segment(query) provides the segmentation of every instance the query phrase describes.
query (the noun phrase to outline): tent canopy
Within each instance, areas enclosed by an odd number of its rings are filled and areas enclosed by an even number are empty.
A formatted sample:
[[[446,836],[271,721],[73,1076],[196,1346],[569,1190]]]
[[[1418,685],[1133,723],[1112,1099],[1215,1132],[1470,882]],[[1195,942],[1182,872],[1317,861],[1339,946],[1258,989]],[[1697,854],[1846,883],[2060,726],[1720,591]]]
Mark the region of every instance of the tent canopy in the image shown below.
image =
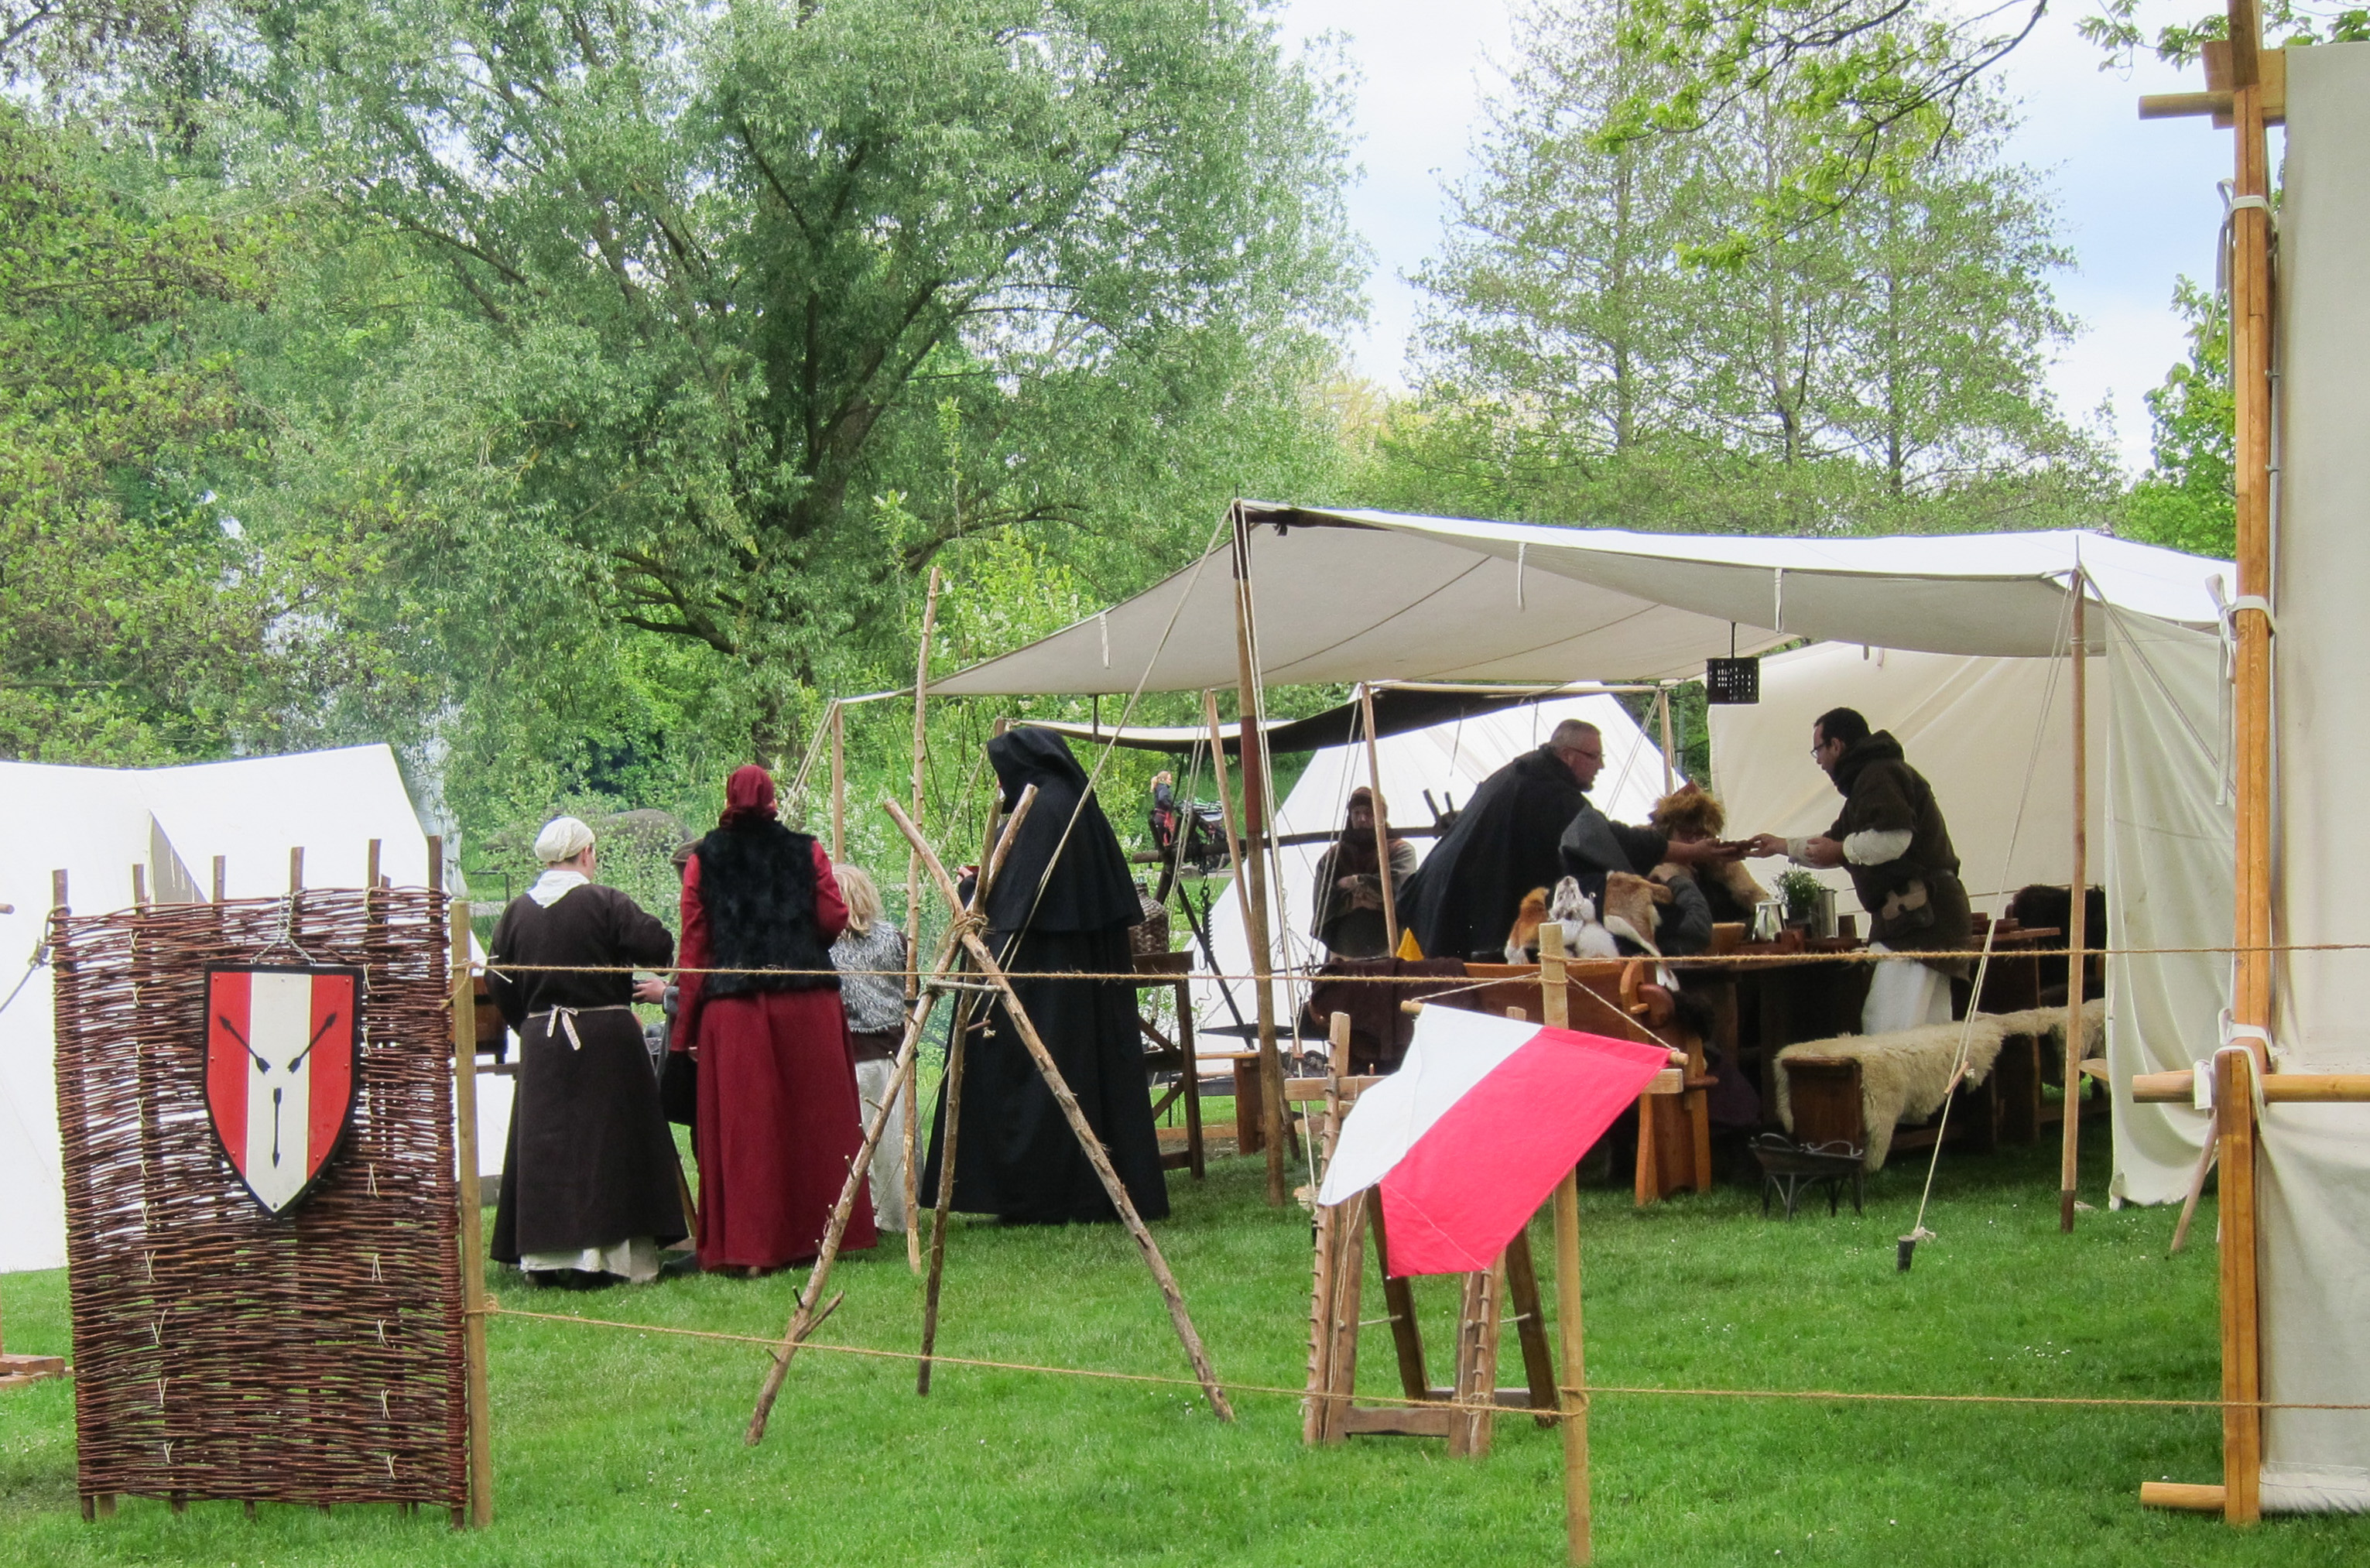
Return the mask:
[[[1242,502],[1263,681],[1280,685],[1393,679],[1553,683],[1574,679],[1668,679],[1698,674],[1707,656],[1758,652],[1801,638],[1969,655],[2045,656],[2065,650],[2067,585],[2078,567],[2108,605],[2192,628],[2217,624],[2212,579],[2227,565],[2088,531],[1822,539],[1644,535]],[[1047,638],[934,683],[938,695],[1073,695],[1206,689],[1237,685],[1231,540],[1141,594]]]
[[[1482,716],[1507,709],[1600,693],[1604,689],[1593,684],[1576,690],[1561,686],[1537,689],[1477,691],[1469,688],[1415,686],[1376,686],[1372,695],[1376,737],[1383,738]],[[1350,701],[1298,720],[1271,720],[1260,729],[1264,746],[1271,755],[1306,752],[1365,740],[1361,704]],[[1208,745],[1210,732],[1203,726],[1130,726],[1122,728],[1031,718],[1029,724],[1080,741],[1182,755]],[[1229,757],[1240,754],[1240,725],[1229,722],[1222,727],[1223,750]]]

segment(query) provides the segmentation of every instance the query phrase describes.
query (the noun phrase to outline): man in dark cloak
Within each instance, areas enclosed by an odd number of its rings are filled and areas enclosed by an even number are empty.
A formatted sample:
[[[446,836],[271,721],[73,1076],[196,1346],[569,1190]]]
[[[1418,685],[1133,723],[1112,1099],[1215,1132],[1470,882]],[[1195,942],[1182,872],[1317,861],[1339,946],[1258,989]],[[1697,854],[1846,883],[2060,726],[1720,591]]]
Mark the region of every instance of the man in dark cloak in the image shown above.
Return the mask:
[[[1685,864],[1726,851],[1672,844],[1656,831],[1608,822],[1586,797],[1603,766],[1603,740],[1595,725],[1568,719],[1558,724],[1546,745],[1514,759],[1487,778],[1409,882],[1404,922],[1427,957],[1499,960],[1524,897],[1534,889],[1551,890],[1565,874],[1581,874],[1593,897],[1601,899],[1605,871],[1628,869],[1643,874],[1667,858]],[[1568,828],[1579,832],[1570,856],[1562,847]]]
[[[986,900],[987,942],[1013,975],[1013,989],[1144,1219],[1165,1218],[1169,1206],[1153,1120],[1134,989],[1126,980],[1064,979],[1061,974],[1124,974],[1133,968],[1126,930],[1142,920],[1142,908],[1125,857],[1080,767],[1059,735],[1019,727],[988,743],[1007,813],[1032,783],[1038,797]],[[1115,1209],[999,999],[967,1044],[951,1206],[1018,1223],[1111,1220]],[[920,1190],[925,1203],[936,1202],[947,1116],[943,1084]]]
[[[656,1278],[660,1249],[686,1235],[676,1156],[631,999],[630,967],[664,968],[673,957],[673,939],[663,926],[620,891],[591,882],[596,856],[590,828],[574,817],[561,817],[546,826],[535,846],[546,868],[535,885],[507,906],[489,942],[488,990],[521,1042],[519,1070],[490,1251],[496,1260],[522,1267],[532,1283],[583,1286]],[[531,966],[581,966],[607,972],[581,973]]]

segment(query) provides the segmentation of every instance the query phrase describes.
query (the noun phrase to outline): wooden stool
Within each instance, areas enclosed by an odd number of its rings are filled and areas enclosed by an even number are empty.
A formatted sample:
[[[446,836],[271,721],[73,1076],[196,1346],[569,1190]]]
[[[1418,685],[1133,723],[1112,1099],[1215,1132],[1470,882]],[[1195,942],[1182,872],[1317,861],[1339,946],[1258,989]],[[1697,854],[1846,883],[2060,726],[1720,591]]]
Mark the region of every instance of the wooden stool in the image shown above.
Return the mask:
[[[1156,1121],[1182,1097],[1187,1137],[1185,1149],[1161,1155],[1163,1169],[1188,1169],[1194,1181],[1205,1178],[1205,1161],[1199,1088],[1199,1066],[1195,1052],[1188,978],[1192,954],[1181,951],[1134,955],[1135,990],[1168,988],[1173,991],[1178,1022],[1176,1040],[1170,1040],[1150,1019],[1138,1012],[1139,1028],[1155,1048],[1146,1052],[1145,1064],[1148,1073],[1174,1067],[1179,1075],[1176,1084],[1151,1109]]]

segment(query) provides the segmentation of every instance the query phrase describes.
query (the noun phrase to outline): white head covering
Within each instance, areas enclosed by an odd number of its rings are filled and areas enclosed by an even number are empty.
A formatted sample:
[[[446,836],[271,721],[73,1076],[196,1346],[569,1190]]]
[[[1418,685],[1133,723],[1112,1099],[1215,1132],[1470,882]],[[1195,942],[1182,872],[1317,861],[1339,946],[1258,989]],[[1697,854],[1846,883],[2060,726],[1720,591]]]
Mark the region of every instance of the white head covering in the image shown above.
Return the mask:
[[[573,859],[594,843],[594,836],[587,824],[577,817],[562,815],[547,823],[540,832],[534,845],[534,850],[538,859],[546,865],[555,865]]]

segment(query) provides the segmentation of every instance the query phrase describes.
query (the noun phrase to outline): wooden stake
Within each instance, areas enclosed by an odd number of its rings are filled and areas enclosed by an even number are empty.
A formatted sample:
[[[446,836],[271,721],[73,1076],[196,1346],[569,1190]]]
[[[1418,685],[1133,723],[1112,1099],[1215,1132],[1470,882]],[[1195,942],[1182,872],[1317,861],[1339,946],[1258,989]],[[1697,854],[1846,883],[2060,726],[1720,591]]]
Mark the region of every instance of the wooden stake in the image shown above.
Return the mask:
[[[145,881],[145,868],[141,862],[132,862],[131,869],[133,905],[135,908],[144,909],[149,902]]]
[[[914,701],[914,734],[911,787],[911,815],[917,823],[925,817],[926,720],[929,656],[940,582],[939,569],[934,564],[927,582],[925,615],[918,641]],[[909,854],[907,886],[908,948],[906,994],[909,1000],[915,996],[921,918],[921,874],[919,855]]]
[[[1575,1172],[1566,1172],[1555,1190],[1554,1207],[1559,1335],[1561,1352],[1560,1405],[1562,1410],[1569,1555],[1572,1564],[1585,1564],[1592,1561],[1590,1482],[1588,1458],[1578,1193]],[[1564,971],[1564,950],[1560,927],[1545,926],[1540,929],[1541,977],[1545,1022],[1555,1028],[1569,1028],[1569,1000]]]
[[[868,1179],[869,1167],[900,1091],[909,1090],[915,1072],[920,1039],[940,992],[935,987],[925,991],[912,1015],[897,1056],[887,1097],[869,1121],[865,1140],[845,1180],[827,1226],[820,1251],[779,1344],[743,1439],[752,1446],[761,1441],[794,1355],[828,1309],[818,1306],[834,1267],[857,1196]],[[984,896],[1015,837],[1008,830],[976,882],[971,910],[984,906]],[[931,971],[932,981],[945,977],[954,958],[961,919],[951,920]],[[1035,790],[1032,785],[1024,790],[1012,820],[1017,826],[1033,804]]]
[[[2250,1403],[2261,1399],[2258,1275],[2255,1190],[2255,1131],[2251,1062],[2236,1050],[2224,1050],[2215,1057],[2215,1104],[2219,1139],[2221,1241],[2219,1265],[2222,1309],[2223,1395],[2230,1403],[2224,1410],[2226,1519],[2234,1525],[2255,1524],[2261,1514],[2261,1412]]]
[[[1673,725],[1669,687],[1662,686],[1657,692],[1657,707],[1659,718],[1662,760],[1662,791],[1666,796],[1675,788],[1675,774]]]
[[[1167,1304],[1172,1322],[1214,1412],[1227,1422],[1233,1419],[1232,1410],[1217,1382],[1201,1338],[1191,1323],[1179,1287],[1092,1128],[991,949],[969,926],[958,922],[961,939],[980,974],[1002,995],[1009,1018],[1120,1216],[1142,1251]],[[958,904],[955,883],[909,818],[891,801],[883,804],[923,861],[950,905]]]
[[[303,845],[291,847],[289,861],[289,890],[292,894],[301,891],[305,885],[305,850]]]
[[[213,858],[213,902],[219,904],[226,899],[226,856],[217,855]]]
[[[1399,946],[1399,931],[1387,831],[1387,807],[1379,775],[1378,750],[1371,685],[1361,682],[1359,693],[1366,750],[1376,853],[1386,935],[1386,956],[1396,956]]]
[[[2064,1114],[2061,1142],[2060,1232],[2073,1232],[2077,1187],[2083,1044],[2084,954],[2087,934],[2087,696],[2086,577],[2077,571],[2074,582],[2071,642],[2073,847],[2070,910],[2067,931],[2067,1009],[2064,1061]]]
[[[1266,867],[1270,838],[1263,786],[1263,739],[1260,727],[1261,686],[1254,654],[1248,529],[1240,507],[1233,508],[1236,627],[1238,661],[1238,703],[1244,799],[1243,828],[1248,884],[1249,940],[1259,1034],[1260,1075],[1262,1087],[1261,1129],[1267,1163],[1267,1202],[1276,1207],[1285,1202],[1283,1081],[1274,1006]]]
[[[1333,1380],[1334,1281],[1340,1205],[1315,1205],[1310,1343],[1307,1379],[1308,1397],[1304,1402],[1304,1442],[1314,1445],[1326,1436]],[[1314,1179],[1319,1189],[1337,1146],[1341,1115],[1341,1084],[1350,1042],[1350,1017],[1336,1010],[1329,1020],[1328,1077],[1325,1092],[1326,1117],[1321,1137],[1322,1162]]]
[[[2183,1249],[2208,1175],[2215,1164],[2219,1147],[2218,1136],[2209,1136],[2204,1141],[2167,1255],[2177,1254]]]
[[[485,1528],[492,1519],[492,1471],[480,1182],[475,1064],[476,1045],[474,980],[469,963],[470,921],[468,901],[456,898],[450,903],[450,996],[454,1070],[458,1169],[459,1239],[463,1289],[463,1332],[467,1415],[469,1493],[467,1520],[473,1528]],[[431,859],[431,878],[440,870]]]

